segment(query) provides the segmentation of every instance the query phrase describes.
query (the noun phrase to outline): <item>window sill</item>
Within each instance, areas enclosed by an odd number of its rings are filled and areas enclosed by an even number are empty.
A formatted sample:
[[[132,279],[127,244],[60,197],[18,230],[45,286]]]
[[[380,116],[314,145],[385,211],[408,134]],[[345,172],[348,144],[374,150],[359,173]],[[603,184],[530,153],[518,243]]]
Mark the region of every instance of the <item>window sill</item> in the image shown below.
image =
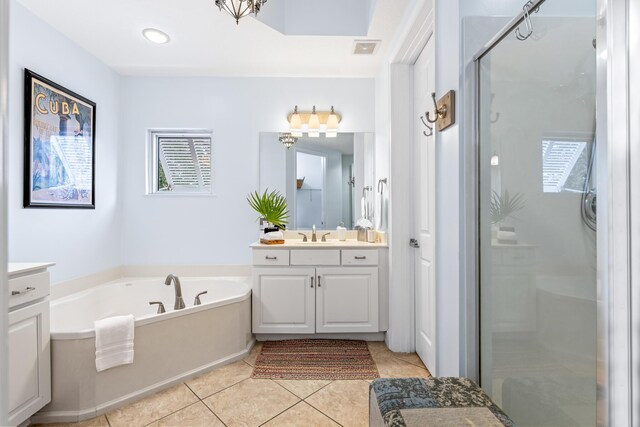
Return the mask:
[[[197,193],[179,192],[175,193],[173,192],[171,193],[146,193],[145,196],[147,197],[170,198],[181,197],[212,198],[216,198],[218,194],[212,193]]]

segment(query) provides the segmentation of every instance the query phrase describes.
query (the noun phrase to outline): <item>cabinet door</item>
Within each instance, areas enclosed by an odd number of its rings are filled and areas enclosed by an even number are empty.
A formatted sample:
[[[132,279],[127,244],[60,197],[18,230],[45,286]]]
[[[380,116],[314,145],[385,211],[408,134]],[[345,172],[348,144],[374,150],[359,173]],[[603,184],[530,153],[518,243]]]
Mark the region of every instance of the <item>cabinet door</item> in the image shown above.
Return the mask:
[[[49,300],[41,302],[9,313],[9,425],[18,425],[30,417],[51,400],[51,379],[49,333]]]
[[[253,268],[253,293],[252,297],[253,313],[252,325],[254,333],[315,333],[315,282],[314,269],[276,268]]]
[[[317,268],[316,311],[316,332],[322,333],[357,332],[379,332],[378,317],[378,269],[371,267],[342,267],[338,268]]]

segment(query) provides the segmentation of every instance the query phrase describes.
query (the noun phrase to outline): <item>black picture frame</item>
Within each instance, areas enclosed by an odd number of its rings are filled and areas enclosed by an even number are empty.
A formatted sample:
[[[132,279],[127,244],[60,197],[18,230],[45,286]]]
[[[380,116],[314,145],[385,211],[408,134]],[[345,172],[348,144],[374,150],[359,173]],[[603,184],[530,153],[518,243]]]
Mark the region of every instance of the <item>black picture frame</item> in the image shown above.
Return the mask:
[[[95,209],[95,147],[96,103],[30,70],[25,69],[24,88],[24,158],[23,207],[29,208]]]

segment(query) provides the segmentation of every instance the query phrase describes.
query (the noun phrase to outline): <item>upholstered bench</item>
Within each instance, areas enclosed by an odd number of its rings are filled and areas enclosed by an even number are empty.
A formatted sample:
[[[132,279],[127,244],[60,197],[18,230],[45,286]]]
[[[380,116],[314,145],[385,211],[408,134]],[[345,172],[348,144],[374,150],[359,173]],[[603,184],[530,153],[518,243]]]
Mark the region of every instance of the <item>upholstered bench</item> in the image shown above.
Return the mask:
[[[436,427],[473,425],[480,427],[514,427],[515,425],[499,407],[493,403],[485,393],[471,380],[464,378],[443,377],[426,379],[420,378],[377,379],[372,382],[370,388],[370,426],[379,427]]]

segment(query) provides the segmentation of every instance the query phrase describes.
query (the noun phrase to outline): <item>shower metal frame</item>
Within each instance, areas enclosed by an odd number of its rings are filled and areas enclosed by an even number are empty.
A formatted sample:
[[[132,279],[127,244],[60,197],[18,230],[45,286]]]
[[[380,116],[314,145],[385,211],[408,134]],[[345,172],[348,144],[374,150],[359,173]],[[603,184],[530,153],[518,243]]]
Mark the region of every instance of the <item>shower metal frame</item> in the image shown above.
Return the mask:
[[[634,220],[631,213],[633,206],[636,218],[640,216],[640,170],[630,166],[640,164],[640,122],[629,119],[640,115],[640,97],[630,97],[631,89],[640,90],[640,77],[630,77],[640,75],[640,58],[637,53],[640,46],[640,31],[629,23],[640,21],[640,6],[632,0],[596,0],[597,76],[596,90],[597,120],[597,150],[598,162],[597,183],[600,210],[598,215],[597,244],[597,376],[598,380],[597,426],[625,426],[640,425],[640,328],[640,260],[640,249],[640,220]],[[471,114],[473,121],[473,142],[469,152],[474,170],[468,172],[475,182],[468,190],[474,205],[475,218],[468,220],[469,233],[475,245],[472,265],[467,266],[469,281],[468,287],[473,287],[471,305],[467,310],[467,326],[475,326],[466,333],[475,335],[467,338],[467,375],[480,379],[480,247],[479,232],[480,146],[480,60],[525,20],[524,11],[515,17],[474,55],[471,75],[473,103]],[[536,0],[529,10],[534,10],[547,0]]]

